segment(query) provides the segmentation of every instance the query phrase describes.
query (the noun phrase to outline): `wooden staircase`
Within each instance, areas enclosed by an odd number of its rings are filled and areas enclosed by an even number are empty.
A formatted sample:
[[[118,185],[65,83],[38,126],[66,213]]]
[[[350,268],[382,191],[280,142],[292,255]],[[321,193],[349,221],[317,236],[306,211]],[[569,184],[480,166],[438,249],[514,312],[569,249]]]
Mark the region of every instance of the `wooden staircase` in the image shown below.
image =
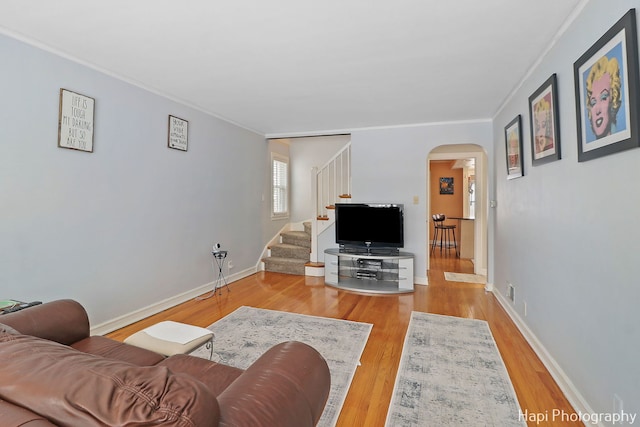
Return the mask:
[[[288,231],[280,233],[280,242],[269,247],[269,256],[262,259],[266,271],[283,273],[287,274],[304,275],[306,266],[310,261],[311,243],[311,222],[304,222],[304,231]]]
[[[285,231],[280,233],[279,242],[268,246],[265,250],[266,256],[261,259],[262,268],[266,271],[297,275],[324,276],[324,264],[318,261],[318,252],[323,249],[318,247],[318,236],[329,228],[335,222],[335,203],[350,203],[351,193],[351,144],[349,143],[323,166],[312,170],[312,198],[314,217],[309,221],[303,223],[304,231]],[[299,223],[294,227],[300,227]]]
[[[316,220],[321,221],[329,221],[333,218],[327,214],[335,210],[335,204],[331,204],[324,207],[323,213],[318,214]],[[351,198],[351,194],[341,194],[337,196],[338,200],[338,203],[346,203],[350,202]]]

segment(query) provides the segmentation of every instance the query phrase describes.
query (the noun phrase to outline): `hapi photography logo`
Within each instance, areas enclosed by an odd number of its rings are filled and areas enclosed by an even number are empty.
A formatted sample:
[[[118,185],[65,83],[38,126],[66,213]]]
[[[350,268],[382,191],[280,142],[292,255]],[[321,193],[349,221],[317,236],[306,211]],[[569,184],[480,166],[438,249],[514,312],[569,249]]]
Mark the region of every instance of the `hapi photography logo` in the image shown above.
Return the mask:
[[[612,413],[594,413],[572,412],[567,412],[563,410],[555,409],[551,411],[537,412],[530,412],[526,410],[519,413],[519,420],[537,424],[553,422],[576,422],[580,421],[586,425],[591,424],[595,425],[604,422],[610,423],[614,425],[621,425],[623,424],[634,425],[637,415],[636,413],[628,413],[623,411]]]

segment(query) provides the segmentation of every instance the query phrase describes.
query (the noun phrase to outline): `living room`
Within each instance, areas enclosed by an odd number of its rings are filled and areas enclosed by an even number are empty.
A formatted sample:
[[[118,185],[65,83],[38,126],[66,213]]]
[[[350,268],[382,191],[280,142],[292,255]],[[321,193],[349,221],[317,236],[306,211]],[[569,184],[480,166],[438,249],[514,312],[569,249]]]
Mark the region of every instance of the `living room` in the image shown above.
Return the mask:
[[[0,124],[3,215],[0,250],[3,297],[44,301],[70,297],[85,304],[93,327],[104,330],[128,319],[141,318],[211,290],[211,245],[220,241],[229,252],[231,281],[254,274],[265,244],[284,224],[270,219],[269,139],[288,135],[265,135],[206,113],[197,108],[111,76],[59,53],[2,31],[0,44],[4,59]],[[578,163],[573,64],[638,1],[590,0],[582,2],[561,31],[492,117],[470,118],[466,121],[351,129],[353,194],[360,201],[405,203],[406,250],[415,254],[415,283],[428,283],[427,160],[434,148],[451,144],[477,144],[488,156],[486,199],[482,201],[487,214],[487,283],[527,336],[574,404],[595,412],[612,412],[614,397],[623,400],[625,412],[640,412],[640,373],[636,359],[640,334],[636,303],[640,298],[634,266],[640,234],[634,219],[640,205],[640,194],[633,188],[640,150],[630,150]],[[528,98],[552,74],[557,74],[562,159],[544,165],[532,166],[529,130]],[[60,87],[96,98],[94,153],[58,148],[57,142]],[[507,180],[505,126],[519,114],[522,118],[524,146],[524,177]],[[189,146],[186,152],[166,148],[168,114],[189,120]],[[509,300],[508,284],[515,288],[514,301]]]

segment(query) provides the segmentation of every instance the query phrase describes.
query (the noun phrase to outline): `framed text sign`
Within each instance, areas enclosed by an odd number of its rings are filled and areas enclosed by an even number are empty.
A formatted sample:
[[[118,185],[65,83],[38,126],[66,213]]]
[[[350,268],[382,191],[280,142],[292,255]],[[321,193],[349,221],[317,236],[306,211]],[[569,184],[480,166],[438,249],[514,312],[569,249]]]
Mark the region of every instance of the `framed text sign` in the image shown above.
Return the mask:
[[[171,115],[169,115],[168,142],[168,147],[171,148],[180,150],[187,151],[188,145],[188,121],[179,118]]]
[[[95,103],[95,99],[61,88],[60,91],[58,146],[62,148],[66,148],[89,152],[93,152],[94,109]]]

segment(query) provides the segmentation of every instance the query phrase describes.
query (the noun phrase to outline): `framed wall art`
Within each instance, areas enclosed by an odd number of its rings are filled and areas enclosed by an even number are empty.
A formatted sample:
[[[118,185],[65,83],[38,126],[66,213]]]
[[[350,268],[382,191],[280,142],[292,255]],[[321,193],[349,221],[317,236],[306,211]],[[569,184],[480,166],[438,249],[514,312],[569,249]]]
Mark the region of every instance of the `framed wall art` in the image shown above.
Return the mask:
[[[439,180],[440,194],[445,195],[453,195],[454,193],[454,178],[452,177],[441,177]]]
[[[507,165],[507,179],[512,179],[524,176],[524,165],[522,153],[523,149],[521,122],[521,115],[517,115],[505,128],[506,159]]]
[[[94,116],[95,99],[61,88],[60,92],[58,134],[58,147],[65,148],[88,152],[93,152]]]
[[[578,161],[581,162],[640,146],[638,134],[638,54],[635,9],[631,9],[574,63],[574,75],[578,139]]]
[[[532,163],[534,166],[561,159],[559,129],[559,120],[557,96],[557,78],[555,73],[550,78],[545,81],[529,98]]]
[[[171,148],[183,151],[187,151],[188,147],[188,121],[171,115],[169,115],[168,130],[168,147]]]

